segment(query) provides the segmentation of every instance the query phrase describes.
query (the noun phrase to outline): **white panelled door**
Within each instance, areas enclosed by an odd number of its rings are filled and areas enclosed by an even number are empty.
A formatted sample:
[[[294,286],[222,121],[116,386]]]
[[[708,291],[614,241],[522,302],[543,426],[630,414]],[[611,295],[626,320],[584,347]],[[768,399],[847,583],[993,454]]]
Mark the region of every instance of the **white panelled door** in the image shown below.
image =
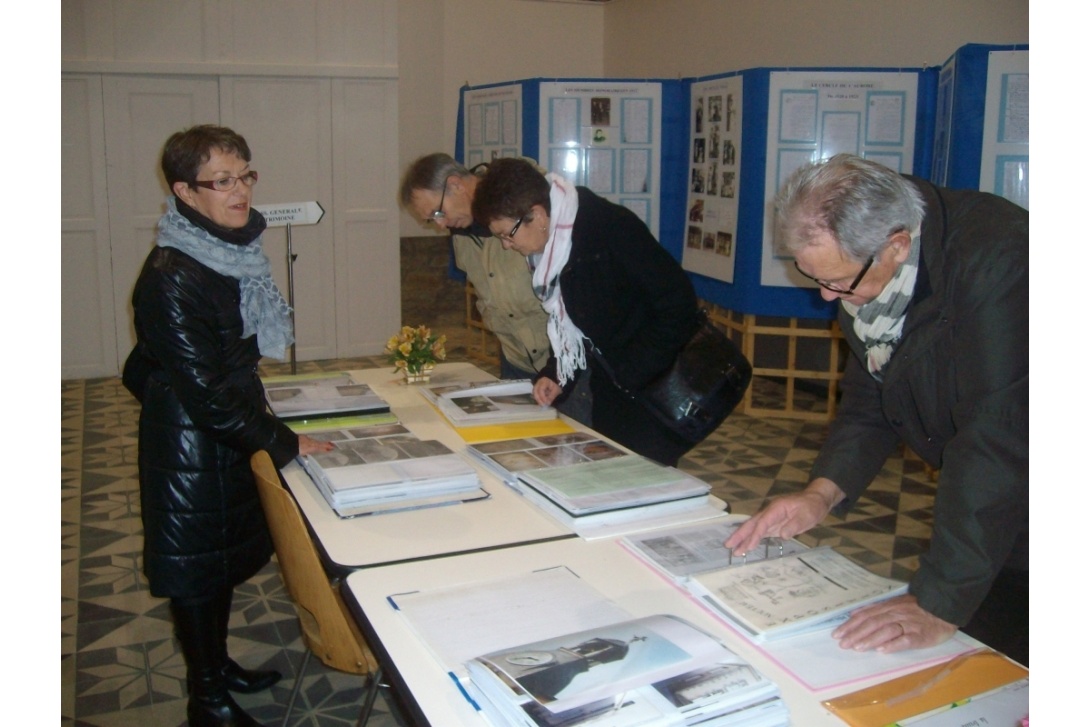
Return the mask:
[[[401,326],[399,214],[396,198],[399,181],[397,130],[397,82],[386,80],[334,79],[333,84],[333,127],[334,135],[333,176],[335,189],[336,281],[338,320],[337,338],[340,355],[356,356],[380,352],[386,341]]]
[[[61,366],[66,378],[103,376],[114,374],[118,370],[117,338],[113,299],[113,278],[111,267],[110,237],[101,87],[101,77],[97,75],[70,74],[62,77],[62,218],[61,223],[62,327]]]
[[[168,191],[158,165],[163,144],[170,134],[197,123],[219,123],[233,128],[247,138],[260,179],[253,196],[257,205],[317,201],[327,210],[320,224],[293,226],[297,359],[304,360],[377,354],[400,325],[400,269],[397,204],[397,80],[269,76],[174,76],[66,73],[62,75],[62,377],[116,376],[133,345],[131,293],[139,271],[152,245]],[[265,247],[279,285],[287,296],[286,228],[272,227],[265,233]]]
[[[205,78],[134,76],[103,76],[103,90],[107,170],[106,181],[109,191],[109,217],[113,274],[113,303],[116,324],[118,361],[122,364],[135,342],[132,320],[131,294],[137,277],[147,255],[154,244],[157,223],[163,212],[168,191],[159,166],[163,144],[172,133],[196,124],[219,123],[218,80]]]
[[[311,201],[318,201],[327,212],[317,225],[293,226],[292,231],[292,248],[297,257],[294,268],[294,290],[296,351],[298,360],[333,358],[338,355],[335,336],[337,315],[334,284],[334,222],[336,211],[333,206],[330,80],[324,78],[220,77],[222,121],[247,139],[253,154],[252,167],[260,172],[260,181],[254,189],[254,203],[259,205]],[[264,235],[264,248],[271,261],[278,285],[287,297],[286,228],[272,226]]]

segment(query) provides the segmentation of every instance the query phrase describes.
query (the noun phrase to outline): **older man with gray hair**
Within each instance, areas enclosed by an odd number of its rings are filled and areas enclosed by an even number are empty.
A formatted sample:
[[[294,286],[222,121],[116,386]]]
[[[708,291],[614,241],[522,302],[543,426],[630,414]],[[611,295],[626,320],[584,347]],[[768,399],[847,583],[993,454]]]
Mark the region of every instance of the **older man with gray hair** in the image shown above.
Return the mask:
[[[470,209],[479,177],[477,170],[471,171],[448,155],[436,152],[413,161],[404,174],[399,192],[400,204],[420,222],[451,233],[455,262],[466,274],[476,291],[478,308],[484,323],[498,338],[501,349],[501,377],[506,378],[531,378],[546,364],[551,352],[545,328],[547,317],[532,290],[529,271],[523,258],[516,253],[504,249],[487,228],[474,222]]]
[[[726,543],[743,553],[765,536],[791,537],[818,524],[836,507],[842,514],[861,496],[900,441],[905,443],[931,466],[940,467],[930,548],[923,556],[906,595],[860,609],[832,633],[843,648],[888,652],[931,646],[948,638],[959,628],[1028,665],[1028,212],[1002,198],[981,192],[944,189],[855,156],[843,154],[799,169],[785,184],[776,199],[778,238],[794,256],[797,271],[818,284],[823,299],[840,301],[839,320],[852,352],[841,385],[842,399],[829,435],[811,470],[811,482],[800,492],[773,499]]]

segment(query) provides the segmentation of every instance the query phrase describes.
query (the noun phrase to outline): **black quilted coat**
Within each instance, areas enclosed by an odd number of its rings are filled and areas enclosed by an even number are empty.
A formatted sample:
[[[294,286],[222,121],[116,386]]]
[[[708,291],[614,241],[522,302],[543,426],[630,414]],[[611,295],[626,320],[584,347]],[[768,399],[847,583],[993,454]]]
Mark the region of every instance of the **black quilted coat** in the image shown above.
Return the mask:
[[[233,587],[255,574],[272,556],[271,541],[249,465],[249,456],[261,449],[268,450],[277,466],[283,466],[298,453],[298,436],[266,411],[263,390],[255,370],[260,357],[255,335],[243,339],[238,280],[215,272],[175,248],[157,247],[149,254],[135,287],[133,302],[138,343],[125,364],[124,384],[142,403],[139,436],[139,465],[144,543],[144,570],[154,596],[180,598],[204,596]]]

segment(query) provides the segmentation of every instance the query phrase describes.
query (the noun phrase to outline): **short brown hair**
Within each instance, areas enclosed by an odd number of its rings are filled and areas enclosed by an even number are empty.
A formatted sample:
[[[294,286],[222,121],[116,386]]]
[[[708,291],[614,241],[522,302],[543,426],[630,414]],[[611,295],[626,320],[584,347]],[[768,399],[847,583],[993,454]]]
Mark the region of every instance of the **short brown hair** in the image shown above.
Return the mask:
[[[226,154],[235,154],[248,163],[251,159],[251,152],[245,139],[230,128],[209,124],[195,126],[175,133],[165,143],[161,159],[161,167],[169,188],[173,189],[174,184],[180,181],[194,187],[200,167],[210,159],[212,150],[216,149]]]
[[[502,158],[491,162],[488,171],[477,185],[472,206],[473,217],[480,224],[487,225],[493,220],[503,217],[515,219],[526,215],[534,205],[541,205],[547,214],[551,213],[550,202],[550,184],[534,164],[522,158]]]

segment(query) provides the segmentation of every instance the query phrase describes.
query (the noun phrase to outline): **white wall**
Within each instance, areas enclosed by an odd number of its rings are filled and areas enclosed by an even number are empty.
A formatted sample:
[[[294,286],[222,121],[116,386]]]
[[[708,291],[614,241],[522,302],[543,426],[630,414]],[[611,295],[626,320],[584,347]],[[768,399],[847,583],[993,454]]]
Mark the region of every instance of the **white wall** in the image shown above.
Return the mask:
[[[133,343],[129,297],[139,269],[152,244],[167,191],[157,168],[162,143],[172,131],[197,123],[225,123],[247,137],[263,179],[255,191],[256,204],[320,201],[327,213],[320,224],[293,228],[296,353],[300,360],[380,353],[391,331],[400,327],[399,214],[393,194],[398,179],[397,0],[275,0],[222,2],[213,0],[67,0],[62,4],[62,232],[62,377],[116,374]],[[272,227],[263,235],[280,289],[287,291],[286,228]]]
[[[759,67],[806,66],[860,66],[917,67],[941,65],[964,43],[1026,43],[1029,39],[1029,0],[776,0],[616,0],[606,6],[605,73],[611,76],[691,77]]]
[[[459,89],[466,84],[477,85],[527,78],[603,77],[604,8],[598,5],[526,0],[400,0],[399,9],[400,169],[422,155],[439,151],[454,152]],[[428,233],[407,214],[402,214],[401,235],[414,236]]]
[[[368,166],[361,176],[354,167],[332,172],[346,184],[367,186],[351,214],[372,224],[376,208],[389,208],[396,235],[428,234],[404,213],[395,211],[399,173],[417,156],[435,151],[453,151],[460,87],[529,78],[698,76],[763,66],[938,66],[963,44],[1028,42],[1028,0],[761,0],[615,0],[607,5],[523,0],[61,0],[62,72],[104,77],[117,74],[389,80],[393,87],[360,95],[353,118],[370,123],[385,117],[391,128],[380,140],[387,154],[360,149],[354,166]],[[84,205],[63,220],[72,240],[80,239],[82,253],[70,259],[100,271],[100,284],[110,269],[87,245],[108,235],[101,202],[89,194]],[[70,152],[63,173],[85,175],[101,167],[101,158],[66,148]],[[86,328],[61,325],[66,351],[92,351]],[[64,320],[74,311],[89,311],[98,298],[69,291],[65,281]],[[365,107],[376,101],[396,104],[396,120]],[[337,235],[351,235],[353,220],[339,220]],[[345,189],[334,189],[334,199],[344,199]],[[114,286],[131,286],[132,280],[115,280]],[[338,294],[337,306],[354,305]],[[104,322],[108,312],[99,307],[96,314]],[[363,129],[343,129],[347,138]],[[314,351],[328,350],[316,341]]]
[[[1028,41],[1028,0],[760,0],[617,0],[603,5],[533,0],[400,0],[398,29],[400,113],[399,168],[421,155],[435,151],[453,152],[459,87],[467,83],[474,85],[537,77],[690,77],[763,66],[939,66],[965,43],[1023,43]],[[428,233],[403,213],[400,232],[404,237]]]

